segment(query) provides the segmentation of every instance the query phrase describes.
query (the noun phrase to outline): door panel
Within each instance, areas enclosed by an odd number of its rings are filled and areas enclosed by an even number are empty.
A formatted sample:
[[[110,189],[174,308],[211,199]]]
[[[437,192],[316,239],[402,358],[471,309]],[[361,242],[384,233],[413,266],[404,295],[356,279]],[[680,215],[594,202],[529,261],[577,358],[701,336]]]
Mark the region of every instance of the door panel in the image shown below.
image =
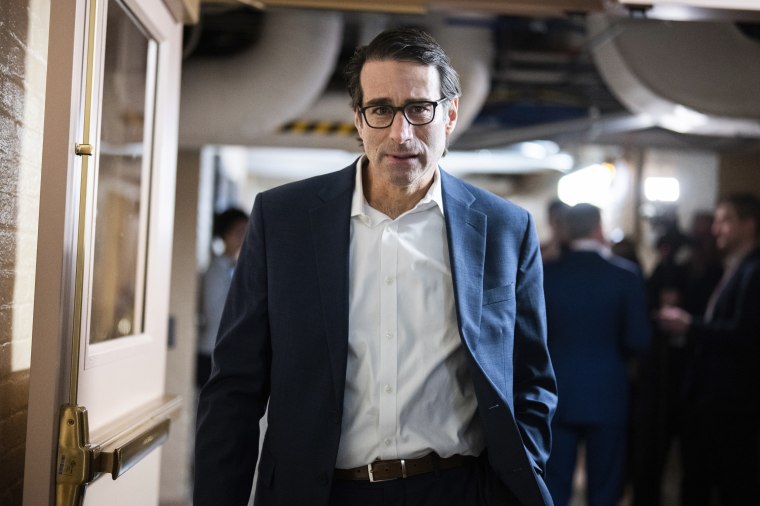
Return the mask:
[[[167,438],[171,412],[176,411],[177,400],[164,398],[170,264],[173,220],[182,26],[174,20],[164,3],[153,0],[60,0],[51,5],[51,18],[63,26],[50,27],[51,64],[48,70],[48,101],[43,159],[42,198],[49,197],[41,206],[38,264],[57,267],[38,270],[33,345],[29,416],[27,459],[25,485],[24,504],[53,503],[52,492],[56,480],[73,503],[82,499],[70,491],[80,476],[87,482],[84,504],[158,504],[160,445]],[[113,478],[107,475],[114,461],[123,463]],[[66,82],[72,83],[68,102],[63,92]],[[54,53],[62,55],[62,61],[53,62]],[[62,447],[52,431],[61,433]]]
[[[169,250],[171,245],[164,238],[153,236],[149,242],[151,210],[161,213],[172,212],[163,201],[172,201],[171,195],[163,195],[157,179],[160,175],[154,153],[155,108],[161,106],[156,100],[159,56],[163,36],[141,22],[146,16],[139,1],[101,0],[96,14],[101,30],[96,26],[95,53],[93,58],[91,124],[94,150],[89,173],[87,201],[88,205],[78,253],[82,259],[82,299],[77,404],[88,408],[90,429],[94,431],[163,394],[166,316],[150,318],[151,307],[167,295],[167,280],[162,276],[147,277],[149,248]]]

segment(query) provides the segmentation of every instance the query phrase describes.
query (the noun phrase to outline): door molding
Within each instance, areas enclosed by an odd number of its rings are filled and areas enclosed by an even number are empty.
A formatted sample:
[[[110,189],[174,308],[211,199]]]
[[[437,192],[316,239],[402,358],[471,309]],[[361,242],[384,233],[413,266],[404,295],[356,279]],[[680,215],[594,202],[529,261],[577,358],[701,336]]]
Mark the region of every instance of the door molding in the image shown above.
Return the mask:
[[[60,406],[77,406],[77,383],[69,379],[73,370],[81,368],[83,358],[71,346],[81,338],[74,318],[79,310],[77,300],[77,256],[81,234],[80,199],[88,178],[83,178],[82,169],[87,156],[84,132],[85,98],[84,85],[88,38],[87,30],[90,1],[86,0],[56,0],[50,4],[50,22],[45,100],[45,118],[43,136],[35,300],[32,334],[32,346],[23,505],[55,504]],[[162,148],[149,151],[155,173],[151,177],[151,191],[170,195],[166,202],[166,212],[150,204],[149,243],[161,237],[172,237],[173,221],[182,29],[162,2],[151,0],[121,0],[131,9],[138,12],[158,43],[159,72],[163,74],[156,88],[156,99],[159,106],[155,120],[153,144]],[[155,414],[139,423],[143,426],[133,431],[114,429],[113,423],[120,424],[137,412],[145,413],[139,405],[152,398],[170,406],[178,401],[162,399],[164,376],[155,375],[157,386],[144,401],[136,396],[118,407],[123,411],[95,422],[92,436],[79,425],[80,439],[99,451],[100,462],[106,448],[113,455],[111,465],[120,454],[129,457],[116,469],[119,473],[165,439],[168,416],[159,420]],[[165,344],[168,309],[171,251],[170,238],[167,245],[148,249],[147,272],[163,286],[151,293],[152,300],[146,303],[146,322],[149,317],[154,340]],[[156,469],[157,456],[145,460],[153,462],[139,468]],[[138,470],[130,472],[125,483],[145,473]],[[165,348],[150,361],[165,361]],[[122,383],[118,391],[127,391]],[[109,0],[95,0],[104,4]]]

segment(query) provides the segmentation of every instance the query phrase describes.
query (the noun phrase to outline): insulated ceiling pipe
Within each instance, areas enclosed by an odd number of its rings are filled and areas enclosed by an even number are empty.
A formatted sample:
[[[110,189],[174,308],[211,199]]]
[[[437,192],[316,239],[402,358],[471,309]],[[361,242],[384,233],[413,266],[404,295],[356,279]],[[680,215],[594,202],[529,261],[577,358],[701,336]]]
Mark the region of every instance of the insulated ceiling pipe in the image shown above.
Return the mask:
[[[660,127],[684,133],[729,137],[760,137],[760,57],[760,44],[742,34],[734,24],[711,22],[668,22],[648,20],[618,19],[605,14],[595,14],[588,17],[588,29],[591,36],[593,57],[601,74],[612,91],[632,112],[647,117]]]
[[[490,91],[492,69],[494,54],[494,45],[492,32],[489,27],[473,23],[467,23],[462,20],[454,20],[441,17],[430,25],[430,33],[439,43],[448,55],[453,66],[459,73],[462,93],[459,104],[457,126],[451,137],[451,143],[470,126],[480,111]]]
[[[419,17],[391,16],[367,13],[361,17],[359,44],[367,44],[382,30],[396,26],[413,25],[422,26],[433,35],[449,56],[452,64],[459,74],[462,93],[459,104],[457,125],[451,137],[452,142],[470,126],[481,109],[489,93],[494,53],[494,44],[488,18],[448,18],[443,15],[427,15],[422,22]],[[357,151],[361,148],[355,136],[342,136],[308,135],[273,131],[254,140],[254,144],[260,146],[287,146],[309,148],[324,148]],[[344,90],[326,92],[307,110],[303,111],[299,119],[305,122],[350,123],[354,121],[348,93]]]
[[[205,144],[250,145],[259,137],[270,132],[297,117],[321,95],[331,76],[340,52],[343,33],[343,15],[336,12],[310,10],[272,9],[267,11],[260,38],[255,45],[238,55],[215,59],[201,58],[184,62],[182,79],[179,142],[182,147],[199,147]]]

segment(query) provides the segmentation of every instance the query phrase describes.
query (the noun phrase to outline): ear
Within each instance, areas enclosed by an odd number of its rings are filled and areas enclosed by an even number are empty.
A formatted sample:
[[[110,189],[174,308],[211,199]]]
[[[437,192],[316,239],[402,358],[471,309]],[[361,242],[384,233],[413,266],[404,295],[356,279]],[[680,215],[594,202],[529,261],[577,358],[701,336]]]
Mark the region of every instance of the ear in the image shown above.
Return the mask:
[[[446,134],[447,136],[451,134],[455,128],[457,122],[458,112],[458,107],[459,97],[455,97],[449,101],[447,108],[446,129]]]
[[[361,131],[363,127],[363,121],[360,113],[357,109],[354,112],[354,123],[356,128],[358,132],[362,132]]]

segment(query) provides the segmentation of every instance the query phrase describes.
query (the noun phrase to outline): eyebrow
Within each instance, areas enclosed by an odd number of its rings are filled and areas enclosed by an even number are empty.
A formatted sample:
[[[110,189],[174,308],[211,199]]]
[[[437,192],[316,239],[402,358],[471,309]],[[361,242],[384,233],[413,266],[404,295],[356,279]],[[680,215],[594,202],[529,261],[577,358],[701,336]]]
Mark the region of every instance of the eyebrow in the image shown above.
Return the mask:
[[[367,101],[364,107],[368,107],[380,105],[393,105],[392,101],[388,98],[382,97],[384,98],[377,98]],[[424,102],[433,102],[435,101],[428,98],[413,98],[403,103],[403,106],[413,103]]]

